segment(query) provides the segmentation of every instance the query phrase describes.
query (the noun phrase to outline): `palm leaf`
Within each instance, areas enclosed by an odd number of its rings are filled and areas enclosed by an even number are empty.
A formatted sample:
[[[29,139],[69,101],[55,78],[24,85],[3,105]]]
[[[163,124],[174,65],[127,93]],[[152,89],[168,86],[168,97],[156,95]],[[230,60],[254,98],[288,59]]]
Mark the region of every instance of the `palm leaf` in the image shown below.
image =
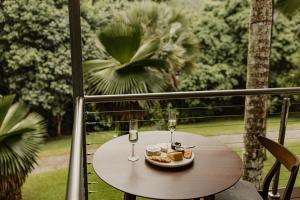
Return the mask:
[[[110,59],[112,60],[104,60],[96,59],[98,60],[93,60],[87,61],[83,63],[83,68],[84,76],[88,77],[90,73],[91,74],[96,73],[96,72],[107,69],[108,68],[118,68],[118,66],[121,67],[119,62],[115,62],[117,61]]]
[[[147,28],[154,29],[157,27],[158,23],[159,13],[158,5],[152,2],[143,2],[141,3],[137,3],[132,6],[126,13],[124,16],[121,17],[125,18],[129,23],[141,24]]]
[[[149,58],[151,59],[144,59],[130,64],[126,66],[126,69],[122,68],[118,71],[128,71],[129,71],[128,68],[134,69],[130,71],[132,71],[137,70],[139,70],[135,68],[140,68],[141,66],[145,66],[157,69],[158,70],[165,70],[167,68],[168,64],[165,60],[159,59],[155,59]]]
[[[14,100],[15,96],[16,95],[8,95],[10,96],[6,96],[0,97],[0,127],[8,111]]]
[[[129,24],[123,21],[119,20],[109,25],[101,32],[100,32],[98,36],[101,43],[104,47],[105,49],[111,56],[122,64],[127,63],[129,62],[140,46],[142,34],[141,31],[141,27],[137,24]]]
[[[13,129],[16,124],[20,122],[28,113],[29,109],[25,106],[21,104],[17,103],[13,105],[12,105],[6,114],[6,115],[1,125],[0,130],[0,135],[7,133],[11,129]]]
[[[158,76],[159,72],[149,71],[151,67],[147,67],[147,60],[144,60],[139,63],[135,63],[136,65],[127,66],[118,70],[118,66],[113,67],[99,70],[86,76],[86,79],[89,83],[89,92],[95,94],[115,94],[138,93],[142,93],[155,92],[162,91],[164,85],[162,77]],[[158,60],[149,60],[149,64],[157,64],[157,66],[161,66],[162,63]],[[140,65],[141,63],[146,65]]]
[[[42,137],[45,132],[46,128],[42,117],[35,113],[29,113],[29,109],[25,105],[18,103],[12,104],[13,96],[0,97],[0,107],[2,111],[4,111],[2,118],[2,122],[0,125],[0,173],[0,199],[5,198],[5,194],[13,190],[19,189],[24,182],[26,177],[33,167],[36,162],[37,154],[39,151],[42,141]]]
[[[140,46],[137,51],[131,59],[130,61],[131,63],[139,61],[150,57],[154,55],[159,48],[160,40],[158,37],[154,37],[156,38],[150,39]]]

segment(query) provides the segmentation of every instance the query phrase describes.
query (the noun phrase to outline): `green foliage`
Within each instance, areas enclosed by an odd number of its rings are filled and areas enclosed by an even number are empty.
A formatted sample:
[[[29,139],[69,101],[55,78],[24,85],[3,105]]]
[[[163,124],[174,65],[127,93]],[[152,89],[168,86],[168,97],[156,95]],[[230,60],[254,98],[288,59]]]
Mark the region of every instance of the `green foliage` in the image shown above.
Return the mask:
[[[211,66],[203,64],[199,65],[194,74],[190,75],[182,76],[182,80],[180,85],[180,89],[184,91],[192,91],[213,90],[226,90],[231,89],[238,84],[237,80],[233,78],[232,79],[234,73],[234,69],[233,69],[227,65],[217,64],[219,65]]]
[[[129,24],[123,21],[115,21],[108,26],[101,32],[99,34],[99,39],[106,51],[111,56],[111,60],[93,60],[85,62],[84,70],[86,79],[89,85],[89,91],[95,94],[115,94],[138,93],[156,92],[163,91],[163,78],[157,69],[164,67],[165,63],[162,61],[152,57],[159,47],[159,40],[155,37],[149,40],[142,41],[142,37],[141,26],[138,24]]]
[[[171,85],[177,90],[177,74],[188,71],[194,67],[198,50],[198,43],[195,36],[191,30],[188,22],[183,13],[164,4],[159,4],[151,2],[143,2],[139,3],[135,3],[125,11],[116,14],[109,24],[100,30],[98,37],[100,44],[100,48],[109,57],[103,59],[93,60],[85,62],[85,75],[88,85],[88,92],[94,94],[116,94],[139,93],[160,92],[164,91],[166,84]],[[139,106],[145,108],[152,106],[159,106],[152,102],[138,101]],[[129,115],[124,114],[123,116],[114,116],[119,120],[129,120]],[[127,105],[127,109],[135,107],[138,105],[124,103],[123,105],[114,106],[114,108]],[[125,130],[128,128],[120,123],[118,129]],[[141,118],[144,116],[136,116],[135,117]]]
[[[59,2],[52,0],[5,0],[1,2],[0,13],[0,51],[0,64],[3,69],[1,75],[5,80],[5,85],[8,89],[9,93],[16,93],[22,100],[42,113],[47,118],[52,117],[54,124],[60,123],[67,110],[72,107],[72,93],[70,55],[70,40],[67,1]],[[85,19],[82,19],[83,53],[85,58],[89,58],[96,57],[97,53],[93,39],[94,35]]]
[[[248,31],[250,11],[249,1],[230,0],[226,1],[217,0],[207,3],[194,22],[194,29],[200,41],[201,47],[199,63],[198,69],[192,75],[180,77],[181,81],[179,88],[185,91],[224,89],[245,88],[248,44]],[[297,32],[297,27],[298,19],[291,20],[277,13],[274,21],[271,59],[270,82],[270,87],[283,87],[295,79],[287,78],[293,74],[296,76],[298,70],[289,58],[298,51],[300,47],[299,41],[295,40],[295,35]],[[233,100],[227,99],[227,102],[223,97],[222,99],[198,100],[186,100],[187,106],[207,106],[212,107],[217,104],[235,104]],[[217,113],[202,113],[210,115]],[[188,113],[189,117],[194,113]],[[236,112],[242,112],[237,110]]]
[[[152,58],[151,67],[143,67],[139,73],[151,71],[153,77],[152,82],[161,83],[162,77],[167,87],[163,84],[158,87],[148,82],[146,87],[142,84],[134,91],[120,79],[107,89],[111,93],[124,93],[156,91],[227,89],[245,87],[248,40],[249,1],[229,0],[225,1],[221,0],[189,0],[155,1],[160,3],[124,0],[82,0],[81,4],[83,47],[84,60],[96,59],[103,61],[100,66],[118,65],[122,64],[132,71],[137,69],[136,63],[132,69],[132,61],[139,60],[139,65],[145,65],[144,60]],[[0,93],[6,94],[15,93],[20,100],[27,103],[46,118],[51,120],[51,125],[58,127],[66,113],[72,111],[72,95],[69,34],[67,0],[2,0],[0,4]],[[295,14],[293,18],[287,18],[278,12],[275,16],[273,35],[270,87],[299,86],[299,64],[295,59],[299,53],[300,46],[295,34],[299,29],[299,15],[293,12],[298,5],[297,0],[279,0],[276,5],[285,13]],[[95,44],[96,31],[104,32],[106,26],[112,26],[117,17],[129,24],[139,23],[140,27],[135,33],[141,37],[132,36],[131,41],[122,39],[125,45]],[[139,52],[139,56],[132,59],[139,49],[148,42],[156,43],[154,37],[159,39],[159,47],[152,49],[151,53],[145,57],[145,52]],[[100,76],[105,76],[103,80],[115,78],[115,73],[109,73],[117,68],[112,68]],[[163,65],[156,60],[163,60],[168,66],[158,73],[157,65]],[[102,93],[108,92],[103,90],[93,92]],[[104,43],[106,35],[101,35]],[[94,81],[90,90],[96,86]],[[285,4],[292,1],[297,4]],[[199,42],[202,48],[199,52]],[[126,77],[122,71],[122,78]],[[220,77],[214,73],[221,73]],[[108,37],[109,42],[113,41]]]
[[[212,66],[227,65],[227,68],[231,68],[233,72],[231,74],[233,78],[245,80],[246,72],[248,39],[249,5],[247,1],[242,1],[230,0],[225,2],[221,1],[218,3],[207,4],[198,21],[195,21],[195,30],[200,40],[201,48],[202,50],[200,54],[200,63]],[[244,83],[240,83],[241,88]]]
[[[213,66],[202,64],[200,64],[193,74],[189,75],[182,76],[179,87],[180,91],[194,91],[217,90],[228,90],[233,88],[238,85],[238,81],[234,77],[235,69],[225,64],[218,64]],[[226,105],[226,104],[231,105],[233,104],[230,97],[226,97],[222,98],[218,98],[198,99],[189,99],[185,100],[186,105],[180,107],[207,107],[207,109],[201,109],[201,113],[196,110],[182,110],[180,114],[185,117],[202,116],[206,116],[220,114],[226,111],[219,108],[215,108],[215,106]],[[241,111],[232,109],[230,115]],[[186,122],[191,122],[190,120]]]
[[[291,83],[287,78],[287,82],[285,83],[280,80],[290,76],[293,71],[298,69],[299,65],[297,66],[295,62],[294,63],[291,56],[296,55],[300,48],[300,41],[297,37],[297,33],[299,28],[298,25],[300,22],[300,18],[296,18],[296,16],[294,20],[291,20],[279,14],[275,20],[275,24],[273,30],[272,52],[271,57],[271,69],[270,73],[271,77],[271,87],[284,87]]]
[[[13,104],[14,96],[5,96],[0,98],[0,166],[1,164],[0,173],[0,199],[12,199],[13,196],[17,195],[29,172],[33,169],[33,165],[35,164],[42,140],[42,136],[45,132],[45,125],[41,116],[35,113],[29,113],[29,109],[22,104],[18,103]]]
[[[227,65],[227,68],[231,68],[231,79],[235,79],[239,83],[234,85],[237,88],[245,88],[248,42],[248,26],[250,13],[249,2],[245,1],[232,0],[226,1],[217,0],[211,3],[208,3],[198,18],[194,23],[196,33],[199,38],[202,49],[200,53],[200,58],[199,62],[208,65],[216,67]],[[270,86],[273,87],[281,86],[278,81],[278,76],[286,76],[292,67],[292,62],[288,59],[291,55],[299,50],[300,46],[299,42],[295,40],[295,35],[297,31],[297,24],[299,20],[290,20],[283,16],[278,14],[274,21],[272,49],[271,59]],[[206,88],[198,88],[202,90]]]
[[[278,83],[284,87],[299,87],[300,85],[300,49],[299,51],[290,56],[289,59],[293,64],[293,66],[286,75],[287,76],[282,76],[282,75],[277,78]],[[293,98],[298,101],[300,101],[300,97],[298,95],[294,95]]]
[[[82,12],[82,16],[87,20],[93,30],[102,29],[100,28],[104,27],[109,24],[115,13],[122,11],[128,8],[128,6],[133,2],[131,2],[127,0],[84,0],[86,1],[81,1],[82,3],[81,8]]]
[[[126,11],[116,15],[108,26],[100,30],[99,39],[105,50],[114,60],[107,61],[93,61],[88,63],[89,71],[86,75],[91,91],[97,94],[101,93],[106,94],[135,93],[162,91],[164,83],[162,77],[156,78],[162,73],[157,73],[154,68],[167,66],[164,74],[167,78],[169,85],[172,85],[174,89],[177,89],[177,84],[176,75],[184,71],[188,72],[194,65],[198,51],[198,42],[193,34],[183,13],[164,4],[160,4],[148,2],[136,3]],[[141,80],[146,81],[152,79],[148,84],[142,84]],[[92,71],[97,68],[98,73]],[[139,76],[142,79],[137,82]],[[129,80],[134,77],[135,81]],[[112,73],[113,70],[119,73]],[[125,75],[129,75],[125,80]],[[143,73],[139,75],[135,73]],[[95,63],[98,62],[98,67]],[[144,77],[140,76],[144,74]]]
[[[177,8],[174,8],[164,3],[157,4],[157,3],[146,2],[134,5],[128,11],[123,14],[123,16],[133,23],[141,24],[146,38],[156,36],[160,39],[160,47],[156,53],[157,57],[167,62],[167,66],[165,75],[166,79],[172,90],[177,90],[179,82],[177,78],[179,74],[191,73],[194,68],[197,61],[197,57],[199,52],[199,43],[192,29],[192,25],[188,20],[189,14]]]
[[[275,5],[278,10],[279,10],[286,15],[290,16],[294,14],[298,11],[299,11],[300,7],[300,1],[298,0],[277,0]]]

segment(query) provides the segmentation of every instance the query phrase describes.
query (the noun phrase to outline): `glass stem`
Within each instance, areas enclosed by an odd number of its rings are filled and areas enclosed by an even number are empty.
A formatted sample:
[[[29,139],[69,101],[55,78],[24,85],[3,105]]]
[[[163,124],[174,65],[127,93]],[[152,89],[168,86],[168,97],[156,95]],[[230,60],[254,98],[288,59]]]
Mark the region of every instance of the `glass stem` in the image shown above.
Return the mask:
[[[171,131],[171,140],[170,142],[172,145],[173,141],[173,131]]]
[[[134,146],[136,144],[132,143],[132,157],[135,157]]]

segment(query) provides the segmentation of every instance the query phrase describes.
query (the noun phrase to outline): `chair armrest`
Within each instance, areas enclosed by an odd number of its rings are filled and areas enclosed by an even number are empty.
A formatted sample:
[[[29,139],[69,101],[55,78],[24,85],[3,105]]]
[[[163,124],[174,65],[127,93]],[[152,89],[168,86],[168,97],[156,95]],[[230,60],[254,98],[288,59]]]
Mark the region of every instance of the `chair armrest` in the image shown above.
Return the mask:
[[[256,191],[258,192],[260,196],[264,199],[268,199],[268,193],[264,193],[264,192],[265,191],[261,190]]]

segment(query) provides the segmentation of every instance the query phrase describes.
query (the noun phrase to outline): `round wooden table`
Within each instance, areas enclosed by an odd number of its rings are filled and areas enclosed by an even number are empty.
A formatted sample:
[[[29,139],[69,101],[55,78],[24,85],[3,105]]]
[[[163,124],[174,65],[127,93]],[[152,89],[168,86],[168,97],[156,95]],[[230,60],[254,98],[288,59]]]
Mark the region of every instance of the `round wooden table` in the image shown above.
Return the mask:
[[[176,131],[173,135],[173,141],[181,142],[185,146],[196,145],[197,147],[193,149],[195,156],[193,163],[185,167],[174,169],[169,169],[157,167],[150,164],[145,160],[144,155],[145,149],[147,145],[167,142],[171,139],[169,131],[150,131],[139,133],[139,139],[135,146],[136,154],[140,159],[135,162],[131,162],[127,159],[131,152],[131,144],[128,140],[128,134],[114,139],[104,144],[95,152],[94,157],[93,166],[96,173],[102,180],[113,187],[125,192],[125,199],[135,199],[135,196],[139,196],[156,199],[196,199],[204,197],[208,199],[213,198],[214,195],[231,187],[238,181],[242,173],[242,162],[238,155],[223,144],[213,139],[193,134]]]

